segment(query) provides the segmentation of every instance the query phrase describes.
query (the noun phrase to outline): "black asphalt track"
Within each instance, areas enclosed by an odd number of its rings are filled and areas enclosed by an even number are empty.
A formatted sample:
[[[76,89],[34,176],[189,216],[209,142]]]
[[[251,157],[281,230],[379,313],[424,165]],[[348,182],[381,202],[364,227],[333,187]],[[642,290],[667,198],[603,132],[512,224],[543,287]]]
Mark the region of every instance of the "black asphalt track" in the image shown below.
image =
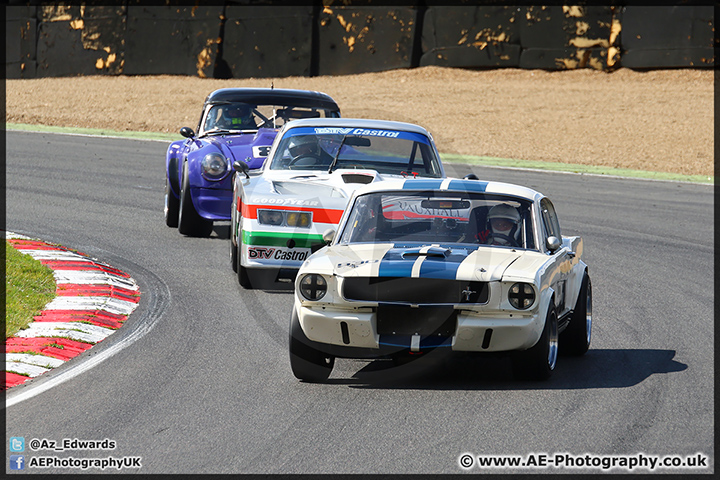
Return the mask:
[[[26,463],[34,457],[76,458],[141,457],[141,467],[122,471],[142,473],[464,473],[457,462],[462,454],[485,455],[572,454],[655,456],[704,454],[710,457],[708,473],[714,470],[714,227],[713,186],[454,165],[447,165],[448,174],[459,177],[471,171],[485,179],[524,184],[549,195],[557,208],[564,234],[582,234],[594,290],[594,322],[592,348],[584,358],[561,357],[552,380],[541,383],[514,381],[506,359],[427,359],[420,365],[394,367],[383,361],[338,360],[328,385],[297,382],[290,371],[286,342],[292,299],[290,292],[242,291],[229,264],[228,223],[219,223],[210,238],[187,238],[163,224],[164,157],[167,143],[34,133],[6,132],[6,229],[73,248],[131,273],[143,292],[140,306],[120,331],[89,351],[7,396],[6,421],[6,436],[58,441],[65,439],[114,440],[116,448],[110,451],[25,451]],[[99,471],[55,467],[29,469],[34,473],[78,473]],[[527,468],[492,472],[551,472],[546,468]],[[491,473],[475,465],[471,473]]]

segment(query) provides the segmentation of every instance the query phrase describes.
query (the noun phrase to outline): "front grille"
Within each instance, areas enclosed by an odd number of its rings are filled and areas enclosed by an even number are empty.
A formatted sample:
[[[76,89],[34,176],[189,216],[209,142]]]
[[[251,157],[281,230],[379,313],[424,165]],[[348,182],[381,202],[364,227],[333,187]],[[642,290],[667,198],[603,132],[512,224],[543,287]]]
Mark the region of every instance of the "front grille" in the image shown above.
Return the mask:
[[[388,305],[382,305],[377,307],[377,334],[382,335],[411,335],[449,337],[455,334],[457,322],[457,312],[451,307],[422,307],[414,308],[406,306]]]
[[[489,292],[487,283],[427,278],[385,277],[352,277],[344,279],[343,288],[343,297],[348,300],[355,301],[435,305],[440,304],[487,303]]]

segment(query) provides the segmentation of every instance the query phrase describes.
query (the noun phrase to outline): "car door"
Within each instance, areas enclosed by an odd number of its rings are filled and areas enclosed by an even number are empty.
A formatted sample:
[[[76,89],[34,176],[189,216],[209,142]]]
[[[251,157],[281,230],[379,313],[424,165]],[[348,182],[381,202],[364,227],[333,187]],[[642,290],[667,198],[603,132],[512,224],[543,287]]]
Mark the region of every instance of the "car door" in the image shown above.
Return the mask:
[[[571,307],[567,305],[566,299],[567,285],[568,280],[572,267],[572,259],[575,253],[561,244],[559,248],[552,253],[548,247],[548,237],[555,237],[562,243],[562,235],[558,218],[552,202],[547,198],[540,199],[540,213],[543,235],[542,243],[545,247],[548,254],[553,256],[553,271],[550,278],[550,285],[555,293],[555,305],[558,318],[568,312]]]

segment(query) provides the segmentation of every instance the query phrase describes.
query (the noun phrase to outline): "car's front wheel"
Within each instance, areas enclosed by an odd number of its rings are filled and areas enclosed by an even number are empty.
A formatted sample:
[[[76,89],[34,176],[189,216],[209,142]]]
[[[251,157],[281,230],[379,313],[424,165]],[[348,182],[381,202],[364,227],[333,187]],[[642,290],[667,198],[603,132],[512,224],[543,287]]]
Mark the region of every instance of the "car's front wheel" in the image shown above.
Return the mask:
[[[230,255],[231,265],[234,272],[237,273],[238,269],[238,264],[239,250],[238,246],[233,243],[232,234],[231,232],[231,238],[229,243],[230,245]]]
[[[304,381],[316,383],[320,383],[327,380],[334,366],[335,358],[320,351],[315,348],[312,341],[307,338],[303,331],[295,308],[293,308],[290,325],[289,344],[289,352],[291,368],[295,377]]]
[[[551,300],[546,317],[545,324],[540,338],[534,346],[527,350],[521,352],[517,352],[513,357],[513,372],[516,377],[529,380],[544,380],[550,378],[555,368],[558,354],[558,330],[557,315]]]
[[[189,174],[187,166],[183,166],[182,182],[180,196],[178,226],[178,230],[181,234],[190,236],[205,237],[209,236],[212,232],[213,222],[202,217],[198,214],[192,202],[189,181]]]
[[[170,187],[170,183],[166,177],[165,189],[164,210],[164,216],[166,225],[169,227],[177,228],[178,224],[179,211],[180,207],[180,201],[173,193]]]
[[[238,237],[238,243],[236,257],[236,269],[235,269],[240,286],[246,289],[252,289],[253,287],[249,277],[248,269],[241,264],[241,243]]]
[[[560,334],[560,350],[562,354],[576,356],[580,356],[584,354],[588,351],[591,341],[592,321],[592,285],[587,272],[584,276],[578,298],[569,324],[565,330]]]

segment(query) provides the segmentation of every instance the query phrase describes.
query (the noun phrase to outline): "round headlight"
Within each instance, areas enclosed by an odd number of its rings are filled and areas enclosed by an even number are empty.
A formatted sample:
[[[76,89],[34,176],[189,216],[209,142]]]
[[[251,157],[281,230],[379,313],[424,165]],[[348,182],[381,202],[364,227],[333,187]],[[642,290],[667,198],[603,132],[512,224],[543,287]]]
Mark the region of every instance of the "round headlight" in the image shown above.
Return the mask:
[[[303,297],[311,301],[316,301],[323,298],[327,291],[327,282],[321,275],[315,274],[308,274],[303,277],[300,282],[300,292]]]
[[[209,180],[213,180],[213,181],[221,179],[228,171],[228,166],[226,158],[221,153],[210,153],[204,157],[201,164],[202,175]]]
[[[530,308],[533,304],[535,300],[535,292],[531,284],[525,283],[515,283],[509,288],[508,297],[509,302],[515,309],[524,310]]]

